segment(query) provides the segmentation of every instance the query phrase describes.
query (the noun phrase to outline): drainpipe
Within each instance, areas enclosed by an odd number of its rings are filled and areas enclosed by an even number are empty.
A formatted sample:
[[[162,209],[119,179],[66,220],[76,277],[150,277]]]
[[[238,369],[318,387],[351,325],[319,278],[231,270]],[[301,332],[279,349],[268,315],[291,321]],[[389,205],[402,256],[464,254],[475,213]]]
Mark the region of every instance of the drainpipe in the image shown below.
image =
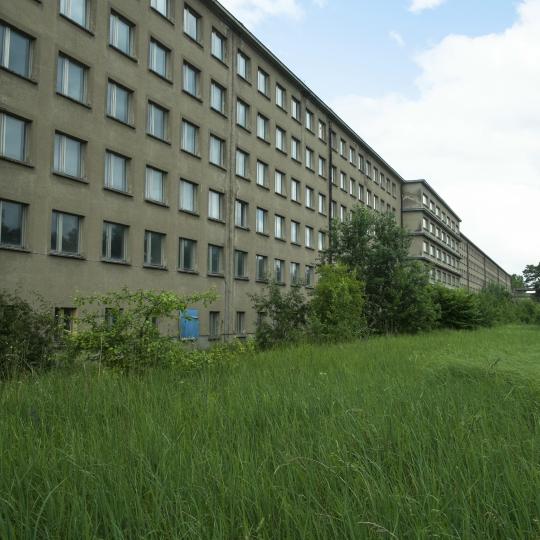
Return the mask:
[[[328,170],[328,194],[329,198],[328,205],[328,247],[330,247],[331,238],[332,230],[332,200],[333,194],[332,171],[333,164],[332,141],[332,133],[333,133],[331,120],[327,117],[327,122],[329,127],[328,138],[328,143],[329,157],[328,161],[329,165]],[[331,255],[329,261],[331,264],[332,262]]]

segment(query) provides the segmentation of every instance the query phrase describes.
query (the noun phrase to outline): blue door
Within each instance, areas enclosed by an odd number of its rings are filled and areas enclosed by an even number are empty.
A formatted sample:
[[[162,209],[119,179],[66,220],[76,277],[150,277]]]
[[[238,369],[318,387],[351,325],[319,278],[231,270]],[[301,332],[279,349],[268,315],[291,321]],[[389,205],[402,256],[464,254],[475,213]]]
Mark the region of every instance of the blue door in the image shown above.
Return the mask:
[[[191,340],[195,340],[199,338],[200,329],[199,328],[199,309],[188,308],[185,312],[181,312],[180,315],[179,326],[180,324],[180,335],[181,339]]]

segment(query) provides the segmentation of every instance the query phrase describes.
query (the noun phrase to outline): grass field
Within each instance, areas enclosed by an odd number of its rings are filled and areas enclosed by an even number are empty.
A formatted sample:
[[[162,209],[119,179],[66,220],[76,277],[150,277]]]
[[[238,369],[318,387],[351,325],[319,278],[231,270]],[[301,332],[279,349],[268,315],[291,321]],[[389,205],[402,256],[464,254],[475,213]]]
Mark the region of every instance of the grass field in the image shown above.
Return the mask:
[[[255,355],[233,368],[215,369],[189,376],[174,371],[157,370],[140,377],[128,377],[92,370],[54,373],[21,382],[0,383],[0,538],[104,538],[314,539],[411,538],[540,538],[540,329],[516,326],[472,332],[437,332],[423,336],[383,338],[342,346],[306,347]]]

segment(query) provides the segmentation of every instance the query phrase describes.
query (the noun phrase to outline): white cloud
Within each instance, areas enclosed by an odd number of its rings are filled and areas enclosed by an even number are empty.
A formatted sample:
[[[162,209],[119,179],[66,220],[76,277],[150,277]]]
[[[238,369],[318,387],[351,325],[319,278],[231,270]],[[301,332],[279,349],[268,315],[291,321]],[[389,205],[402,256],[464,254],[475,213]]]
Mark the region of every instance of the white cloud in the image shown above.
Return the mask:
[[[433,9],[443,4],[447,0],[412,0],[411,4],[408,11],[415,12],[420,12],[427,9]]]
[[[510,272],[521,272],[526,264],[538,262],[540,258],[540,242],[537,237],[540,226],[540,102],[537,95],[540,84],[540,66],[536,53],[540,48],[540,0],[523,0],[518,7],[519,18],[515,24],[503,32],[475,37],[451,35],[415,58],[422,72],[417,81],[418,97],[413,99],[398,95],[369,98],[358,95],[343,96],[332,103],[337,112],[353,126],[406,178],[426,178],[463,219],[463,232]]]
[[[254,26],[265,18],[282,16],[295,19],[301,19],[305,14],[301,0],[221,0],[221,3],[239,19],[244,24],[249,27]],[[326,6],[327,0],[310,0],[312,4],[320,8]]]
[[[402,36],[397,32],[393,30],[389,32],[389,36],[391,40],[395,42],[398,46],[402,47],[406,44]]]

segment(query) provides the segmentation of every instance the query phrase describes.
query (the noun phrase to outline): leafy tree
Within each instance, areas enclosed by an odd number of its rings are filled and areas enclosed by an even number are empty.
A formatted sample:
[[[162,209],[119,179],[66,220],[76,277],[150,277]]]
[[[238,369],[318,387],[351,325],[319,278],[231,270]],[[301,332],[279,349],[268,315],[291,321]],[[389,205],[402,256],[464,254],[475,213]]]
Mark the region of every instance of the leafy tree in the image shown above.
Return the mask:
[[[292,286],[289,290],[284,290],[282,286],[274,282],[270,282],[262,294],[251,296],[254,308],[258,315],[258,319],[256,331],[256,342],[259,347],[266,349],[274,347],[284,343],[288,344],[297,342],[305,335],[308,310],[308,302],[299,285]]]
[[[513,290],[516,289],[520,289],[525,287],[524,279],[522,275],[512,274],[511,277],[511,287]]]
[[[482,319],[478,299],[478,295],[469,292],[464,289],[451,289],[438,284],[431,287],[434,302],[439,305],[440,311],[439,326],[444,328],[463,329],[474,329],[482,325]]]
[[[52,367],[59,340],[59,326],[52,313],[52,308],[39,299],[36,308],[24,300],[9,292],[0,290],[0,380],[26,372],[32,372]]]
[[[416,331],[431,326],[437,314],[429,295],[420,289],[427,287],[428,277],[423,268],[409,260],[408,255],[410,239],[406,231],[399,226],[391,214],[379,214],[358,206],[353,209],[350,219],[340,222],[334,221],[330,237],[330,246],[323,256],[323,263],[337,262],[344,265],[359,279],[365,284],[365,311],[370,330],[381,333],[404,331]],[[416,309],[421,309],[421,313],[411,319]]]
[[[347,341],[357,339],[365,334],[367,330],[367,325],[364,313],[364,286],[345,266],[338,264],[336,265],[320,265],[317,270],[319,277],[317,284],[313,292],[310,303],[310,334],[313,340],[323,342],[332,342]]]
[[[178,343],[165,336],[161,336],[157,322],[178,317],[179,313],[185,312],[188,306],[199,303],[206,305],[218,298],[215,292],[200,293],[184,296],[168,291],[157,292],[145,290],[132,291],[124,288],[109,293],[75,297],[75,304],[81,313],[77,320],[77,330],[68,337],[71,351],[75,354],[84,353],[87,357],[101,361],[103,365],[126,371],[135,370],[169,361],[178,353]]]
[[[477,296],[479,313],[481,318],[481,324],[484,326],[491,326],[498,324],[513,322],[515,319],[513,298],[511,293],[506,290],[503,286],[496,284],[489,284],[480,291]]]
[[[540,263],[537,265],[527,265],[523,273],[524,281],[526,286],[531,287],[535,290],[535,295],[536,299],[540,301]]]

